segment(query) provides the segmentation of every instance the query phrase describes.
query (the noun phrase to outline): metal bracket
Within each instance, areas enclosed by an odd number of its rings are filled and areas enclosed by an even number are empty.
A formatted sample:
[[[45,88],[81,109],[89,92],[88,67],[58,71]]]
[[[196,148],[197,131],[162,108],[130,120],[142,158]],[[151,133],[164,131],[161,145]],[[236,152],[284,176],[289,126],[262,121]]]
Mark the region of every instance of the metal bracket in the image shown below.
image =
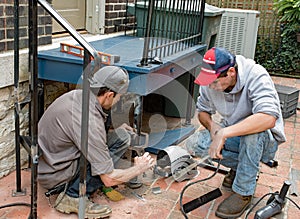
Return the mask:
[[[12,190],[12,197],[26,196],[27,194],[26,188],[23,188],[25,189],[20,191],[14,190]]]

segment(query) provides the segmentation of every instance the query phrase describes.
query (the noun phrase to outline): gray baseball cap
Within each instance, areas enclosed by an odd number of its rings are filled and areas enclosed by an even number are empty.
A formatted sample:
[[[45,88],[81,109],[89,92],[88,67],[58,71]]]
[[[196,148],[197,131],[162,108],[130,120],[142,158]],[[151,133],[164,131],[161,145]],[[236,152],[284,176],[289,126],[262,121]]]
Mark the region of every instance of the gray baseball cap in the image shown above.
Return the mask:
[[[121,94],[126,93],[129,85],[129,78],[128,73],[125,69],[115,66],[104,66],[97,71],[90,80],[90,87],[93,88],[97,88],[106,87],[116,92]]]

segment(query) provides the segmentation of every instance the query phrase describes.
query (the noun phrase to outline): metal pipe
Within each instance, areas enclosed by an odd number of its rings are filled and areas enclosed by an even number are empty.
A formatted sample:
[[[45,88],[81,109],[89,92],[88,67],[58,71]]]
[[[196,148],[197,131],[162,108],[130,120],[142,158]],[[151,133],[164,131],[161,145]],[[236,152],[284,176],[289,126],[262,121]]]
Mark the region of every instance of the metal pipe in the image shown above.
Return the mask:
[[[86,185],[87,165],[88,143],[88,134],[89,114],[90,92],[89,93],[90,85],[89,81],[88,79],[90,74],[91,68],[89,65],[91,58],[88,51],[84,49],[84,61],[83,82],[82,105],[81,131],[81,156],[79,166],[80,164],[80,173],[79,196],[79,211],[78,215],[80,219],[84,219],[85,217],[85,205]]]
[[[149,44],[152,22],[152,17],[154,4],[154,0],[149,0],[148,11],[147,21],[146,26],[146,31],[144,39],[143,56],[139,66],[141,67],[148,66],[148,60]]]
[[[161,47],[159,50],[157,47],[159,45],[163,45],[167,42],[168,42],[167,32],[164,28],[168,26],[167,21],[167,9],[166,11],[167,5],[167,0],[163,1],[157,1],[160,2],[160,8],[157,8],[156,11],[158,17],[158,14],[160,18],[160,22],[157,25],[157,29],[158,29],[160,33],[159,36],[158,43],[155,45],[157,49],[155,50],[159,51],[159,53],[158,57],[160,58],[165,57],[166,49],[165,47]],[[158,36],[154,36],[157,37],[158,39]]]
[[[37,179],[38,149],[38,144],[37,140],[38,132],[38,92],[37,88],[38,68],[37,49],[38,45],[38,35],[37,31],[38,25],[37,21],[38,13],[37,1],[33,0],[29,0],[29,22],[28,20],[29,28],[29,72],[31,73],[30,82],[31,101],[32,103],[31,110],[30,108],[32,119],[31,128],[31,158],[32,162],[31,171],[31,210],[29,218],[37,218]]]
[[[157,24],[157,20],[159,19],[159,15],[158,10],[159,10],[158,6],[158,2],[156,1],[155,0],[152,12],[151,29],[152,33],[151,37],[149,34],[149,42],[151,38],[151,43],[149,43],[149,47],[150,48],[157,44],[158,40],[158,34],[159,28],[155,28],[160,24]],[[157,55],[156,54],[157,50],[149,50],[149,53],[151,53],[147,55],[151,57],[149,58],[152,58]],[[153,27],[152,25],[153,23]],[[151,35],[151,32],[150,33]]]
[[[187,104],[186,112],[185,125],[189,125],[191,124],[191,120],[192,106],[194,94],[194,82],[195,68],[188,72],[187,72],[189,79],[188,91]]]
[[[185,38],[184,34],[182,30],[183,24],[184,20],[183,22],[184,17],[183,17],[185,5],[186,5],[186,1],[181,1],[180,5],[178,1],[178,3],[177,8],[178,6],[177,11],[180,18],[178,26],[178,31],[180,34],[180,39],[181,39]],[[176,49],[176,52],[184,50],[183,49],[184,41],[183,43],[179,43]]]
[[[200,41],[203,34],[203,26],[204,16],[205,4],[205,0],[201,0],[200,9],[200,19],[199,26],[198,28],[201,34],[200,39],[199,37]]]
[[[201,33],[197,34],[196,34],[192,36],[188,37],[175,41],[161,45],[157,46],[158,47],[151,48],[148,50],[152,50],[168,46],[176,44],[179,42],[184,42],[184,41],[192,39],[196,37],[200,37],[201,35]]]
[[[15,144],[16,166],[16,193],[21,192],[21,174],[20,153],[20,129],[19,110],[18,96],[19,74],[19,2],[20,1],[16,0],[14,2],[14,84],[15,102],[14,106],[15,124]]]
[[[171,1],[170,8],[169,7],[170,13],[173,17],[173,19],[171,19],[171,24],[170,24],[172,28],[170,35],[170,37],[171,41],[169,42],[174,42],[176,40],[176,36],[177,32],[174,30],[173,26],[177,24],[177,20],[175,20],[179,17],[177,15],[176,17],[175,2],[176,1]],[[174,52],[174,44],[168,48],[168,54],[173,54]]]
[[[143,96],[139,96],[139,94],[136,98],[135,102],[134,115],[134,128],[136,128],[137,132],[138,138],[137,142],[141,142],[139,140],[140,135],[141,136],[142,123],[142,119],[143,103]]]

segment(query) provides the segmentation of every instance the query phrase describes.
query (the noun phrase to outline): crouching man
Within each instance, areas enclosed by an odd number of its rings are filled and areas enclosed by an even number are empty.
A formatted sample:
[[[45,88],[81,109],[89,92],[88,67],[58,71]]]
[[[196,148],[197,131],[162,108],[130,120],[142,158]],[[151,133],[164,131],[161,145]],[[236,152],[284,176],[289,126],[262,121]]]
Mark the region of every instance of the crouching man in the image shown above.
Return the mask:
[[[103,186],[109,187],[126,182],[153,167],[154,161],[148,153],[140,157],[136,157],[134,161],[134,165],[126,169],[115,169],[114,166],[126,151],[130,143],[130,136],[125,128],[118,128],[111,132],[107,132],[105,123],[107,118],[107,112],[120,98],[121,94],[126,93],[129,83],[129,79],[127,71],[118,67],[112,66],[106,66],[96,72],[90,82],[91,88],[89,111],[88,146],[88,152],[86,158],[88,162],[86,183],[87,187],[86,191],[87,197]],[[65,185],[65,191],[60,193],[56,201],[55,206],[56,210],[65,213],[78,213],[79,201],[79,159],[82,151],[81,144],[81,126],[82,104],[82,90],[78,89],[69,92],[56,99],[47,109],[40,120],[38,126],[38,141],[41,152],[38,168],[38,178],[40,185],[47,189],[51,189],[60,185]],[[100,218],[109,216],[112,211],[109,206],[97,204],[87,199],[85,213],[86,217]],[[131,129],[128,125],[126,128]]]
[[[271,78],[265,68],[257,64],[252,60],[239,55],[235,56],[224,48],[216,48],[214,47],[206,52],[204,56],[201,71],[195,82],[200,85],[197,103],[198,117],[200,122],[206,129],[202,130],[196,147],[191,147],[187,146],[191,154],[202,155],[209,154],[212,159],[221,159],[221,164],[232,169],[224,179],[223,186],[232,188],[233,194],[224,200],[218,207],[216,211],[216,216],[223,218],[236,218],[242,215],[250,205],[256,186],[256,179],[259,169],[259,161],[266,162],[274,158],[278,145],[282,143],[286,140],[284,132],[283,119],[281,113],[279,98]],[[221,121],[218,123],[212,119],[212,115],[217,113],[221,116]]]

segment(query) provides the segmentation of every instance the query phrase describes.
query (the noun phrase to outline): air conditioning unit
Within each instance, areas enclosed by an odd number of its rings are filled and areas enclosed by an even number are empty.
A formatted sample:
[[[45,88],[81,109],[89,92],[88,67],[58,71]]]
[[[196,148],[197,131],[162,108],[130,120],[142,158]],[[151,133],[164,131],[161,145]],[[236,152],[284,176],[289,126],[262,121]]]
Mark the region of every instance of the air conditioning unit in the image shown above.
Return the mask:
[[[248,58],[254,58],[256,45],[258,27],[259,25],[259,18],[260,12],[253,10],[234,9],[224,8],[225,11],[222,16],[219,32],[217,37],[216,46],[223,47],[232,52],[239,55],[242,55]]]

